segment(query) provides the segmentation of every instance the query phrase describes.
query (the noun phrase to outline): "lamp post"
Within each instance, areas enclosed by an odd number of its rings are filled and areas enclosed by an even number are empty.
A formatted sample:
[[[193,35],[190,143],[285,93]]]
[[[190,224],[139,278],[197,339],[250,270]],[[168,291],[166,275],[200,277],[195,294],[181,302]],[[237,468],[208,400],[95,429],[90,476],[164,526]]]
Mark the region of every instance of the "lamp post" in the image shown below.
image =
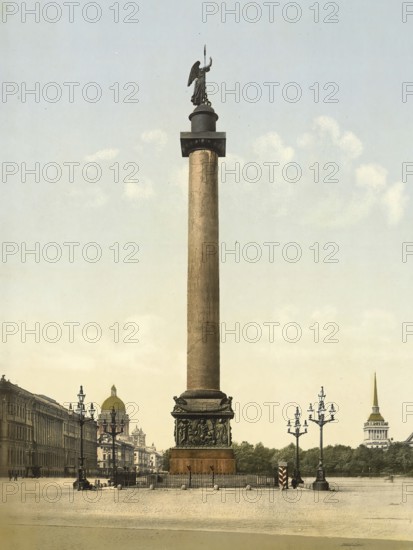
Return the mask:
[[[106,418],[104,419],[103,424],[103,428],[104,432],[112,437],[112,462],[113,472],[112,476],[114,487],[117,483],[116,458],[116,450],[115,448],[116,436],[124,432],[124,422],[123,417],[120,424],[120,430],[117,430],[116,419],[116,411],[113,405],[110,413],[111,417],[110,431],[108,430],[108,426]]]
[[[187,465],[187,467],[189,474],[188,487],[191,488],[192,484],[192,470],[191,465]]]
[[[320,428],[320,452],[319,463],[316,475],[316,479],[313,483],[313,490],[329,490],[329,485],[325,478],[325,474],[323,462],[323,429],[324,425],[335,420],[334,415],[336,411],[332,403],[328,413],[325,407],[325,399],[326,395],[324,392],[323,386],[321,386],[321,390],[318,396],[318,406],[317,410],[313,409],[311,402],[308,410],[309,416],[309,420],[317,424]],[[329,419],[326,419],[326,413],[331,415]],[[316,419],[312,418],[314,414],[318,415]]]
[[[94,421],[95,410],[92,402],[89,409],[87,412],[85,406],[84,402],[86,395],[83,391],[83,386],[81,385],[79,390],[77,407],[75,411],[78,416],[78,420],[80,427],[80,463],[78,471],[78,478],[74,485],[78,490],[89,489],[91,486],[90,482],[86,479],[84,468],[84,457],[83,434],[83,427],[86,422],[90,421]],[[73,415],[72,403],[69,404],[69,414]],[[86,415],[86,411],[90,416],[89,419]]]
[[[28,477],[34,477],[33,464],[33,456],[35,451],[34,450],[32,441],[29,441],[26,446],[25,452],[27,457],[26,466],[25,476]]]
[[[288,420],[287,426],[288,428],[288,433],[292,435],[296,438],[296,452],[295,467],[291,483],[294,489],[300,484],[304,483],[301,477],[299,466],[299,438],[303,435],[307,433],[308,425],[306,419],[303,425],[304,431],[300,431],[302,426],[300,421],[301,413],[298,406],[296,409],[293,429],[291,431],[291,420]]]

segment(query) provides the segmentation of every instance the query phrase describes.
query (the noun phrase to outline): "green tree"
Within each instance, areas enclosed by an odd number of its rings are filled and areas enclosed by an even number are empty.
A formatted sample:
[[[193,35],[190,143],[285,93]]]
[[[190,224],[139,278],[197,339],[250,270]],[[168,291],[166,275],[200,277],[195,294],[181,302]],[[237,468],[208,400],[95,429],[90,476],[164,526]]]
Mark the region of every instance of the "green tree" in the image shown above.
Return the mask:
[[[372,449],[369,448],[363,445],[359,445],[359,447],[353,451],[352,459],[350,465],[350,471],[352,475],[369,475],[371,470],[372,458]]]
[[[253,454],[254,446],[244,440],[241,444],[234,443],[233,446],[236,462],[236,466],[237,472],[242,473],[250,473],[251,469],[253,466]]]
[[[302,451],[300,455],[300,471],[303,476],[315,475],[316,470],[319,462],[319,448],[315,448],[309,449],[306,451]]]
[[[268,475],[272,475],[274,472],[273,461],[273,457],[275,450],[266,447],[261,443],[254,445],[244,441],[240,444],[234,443],[233,446],[236,462],[237,472],[242,473],[247,473]]]
[[[407,474],[413,472],[413,449],[404,443],[393,443],[384,454],[384,460],[386,472],[390,473]]]
[[[288,464],[288,471],[293,473],[295,461],[295,447],[294,443],[290,443],[289,445],[277,451],[273,455],[272,462],[275,468],[278,466],[278,462],[282,461],[286,461]]]
[[[170,463],[171,449],[169,449],[165,451],[162,458],[162,469],[165,471],[169,471],[170,467]]]

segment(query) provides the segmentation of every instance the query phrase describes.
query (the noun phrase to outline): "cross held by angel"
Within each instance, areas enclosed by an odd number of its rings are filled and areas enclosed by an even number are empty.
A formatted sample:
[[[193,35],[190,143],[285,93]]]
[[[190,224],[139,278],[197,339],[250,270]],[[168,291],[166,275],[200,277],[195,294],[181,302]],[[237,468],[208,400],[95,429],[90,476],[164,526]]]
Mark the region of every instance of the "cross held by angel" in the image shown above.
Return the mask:
[[[208,99],[206,89],[206,73],[209,72],[212,65],[212,59],[210,56],[210,62],[207,66],[204,61],[204,66],[202,69],[200,66],[200,61],[195,62],[192,67],[190,73],[188,80],[188,87],[195,81],[194,91],[190,101],[197,106],[202,104],[211,105],[210,101]],[[205,60],[205,47],[204,49],[204,58]]]

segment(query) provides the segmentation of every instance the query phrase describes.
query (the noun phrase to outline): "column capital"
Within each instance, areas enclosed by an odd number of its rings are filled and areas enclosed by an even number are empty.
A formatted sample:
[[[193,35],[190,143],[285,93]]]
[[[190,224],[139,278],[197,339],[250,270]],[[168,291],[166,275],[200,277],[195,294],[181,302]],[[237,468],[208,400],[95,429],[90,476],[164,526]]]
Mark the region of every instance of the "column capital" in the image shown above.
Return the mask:
[[[205,132],[181,132],[180,135],[182,157],[189,157],[190,153],[196,150],[210,150],[215,152],[220,157],[225,157],[226,153],[226,132],[203,131]]]

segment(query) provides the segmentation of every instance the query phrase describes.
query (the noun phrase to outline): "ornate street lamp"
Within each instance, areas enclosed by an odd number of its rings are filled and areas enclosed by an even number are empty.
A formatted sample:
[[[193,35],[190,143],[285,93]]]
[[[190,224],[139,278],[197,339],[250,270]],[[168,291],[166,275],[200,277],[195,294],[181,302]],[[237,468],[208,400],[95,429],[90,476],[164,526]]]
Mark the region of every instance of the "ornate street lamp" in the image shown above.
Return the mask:
[[[314,410],[311,403],[308,410],[309,416],[309,420],[317,424],[320,428],[320,451],[319,464],[317,469],[316,478],[312,486],[314,490],[329,490],[329,485],[325,478],[325,474],[323,462],[323,426],[326,424],[335,420],[334,415],[336,411],[332,403],[328,413],[325,407],[325,399],[326,395],[324,392],[323,386],[321,386],[321,390],[317,397],[319,398],[318,405],[318,409]],[[326,418],[326,414],[331,414],[329,419]],[[312,418],[314,414],[318,415],[316,419]]]
[[[78,416],[78,420],[80,427],[80,463],[78,471],[78,478],[74,485],[79,490],[88,489],[92,487],[89,481],[87,480],[84,469],[84,459],[83,436],[83,427],[86,422],[90,421],[94,421],[95,410],[92,402],[87,412],[84,403],[86,395],[83,391],[83,386],[80,386],[79,394],[77,395],[78,399],[77,407],[75,412]],[[69,414],[73,415],[72,403],[69,404]],[[85,416],[88,411],[90,417]]]
[[[112,437],[112,462],[113,472],[112,477],[114,486],[118,485],[117,484],[116,455],[116,451],[115,446],[116,436],[124,432],[124,422],[123,417],[120,424],[120,429],[121,430],[117,431],[116,416],[116,411],[113,405],[110,413],[111,419],[110,430],[108,430],[108,426],[106,418],[104,419],[103,424],[103,428],[104,432]]]
[[[308,425],[306,419],[303,425],[304,431],[300,431],[302,426],[300,421],[301,413],[298,406],[296,408],[295,417],[293,429],[291,431],[291,420],[288,420],[287,426],[288,428],[288,433],[292,435],[296,438],[296,452],[295,467],[293,476],[291,482],[292,486],[294,489],[300,484],[304,483],[301,477],[299,466],[299,438],[303,435],[307,433]]]

